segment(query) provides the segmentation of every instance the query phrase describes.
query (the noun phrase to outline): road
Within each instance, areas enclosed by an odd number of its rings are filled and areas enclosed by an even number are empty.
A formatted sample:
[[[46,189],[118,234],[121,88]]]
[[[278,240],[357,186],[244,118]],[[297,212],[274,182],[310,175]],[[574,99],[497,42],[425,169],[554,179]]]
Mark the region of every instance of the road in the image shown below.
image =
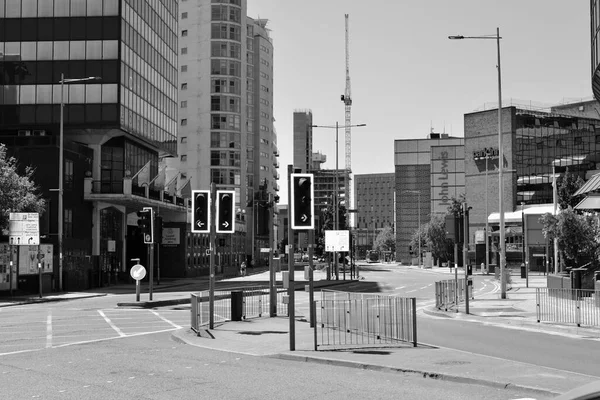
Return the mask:
[[[600,370],[597,363],[600,358],[600,340],[592,338],[584,339],[568,337],[540,332],[535,332],[467,322],[450,318],[436,318],[420,312],[418,322],[418,338],[419,342],[513,361],[517,361],[556,369],[558,371],[568,371],[600,378]],[[417,298],[418,308],[434,305],[435,281],[450,279],[454,276],[432,270],[424,270],[381,264],[369,264],[368,269],[361,272],[367,282],[378,282],[378,287],[381,292]],[[496,291],[498,286],[494,281],[492,276],[473,276],[474,280],[475,296]],[[355,284],[354,289],[361,290],[360,283]],[[347,288],[352,290],[352,284]]]
[[[269,358],[248,356],[210,350],[173,342],[169,332],[132,336],[99,341],[88,344],[40,349],[33,352],[0,355],[0,384],[4,399],[112,399],[158,399],[163,400],[188,398],[203,399],[222,399],[226,398],[255,399],[283,398],[288,399],[322,398],[331,399],[388,399],[392,398],[415,399],[442,399],[446,400],[471,398],[488,399],[515,399],[526,395],[517,391],[427,379],[397,373],[379,372],[318,364],[308,364]],[[124,328],[129,325],[117,325]]]

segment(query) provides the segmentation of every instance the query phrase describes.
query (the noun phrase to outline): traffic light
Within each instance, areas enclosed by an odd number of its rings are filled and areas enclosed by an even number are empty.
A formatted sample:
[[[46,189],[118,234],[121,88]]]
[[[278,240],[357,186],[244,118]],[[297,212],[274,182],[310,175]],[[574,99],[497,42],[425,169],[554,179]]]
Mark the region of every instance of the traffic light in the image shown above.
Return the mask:
[[[144,244],[150,244],[154,243],[154,220],[153,209],[150,207],[144,207],[142,210],[137,212],[138,220],[138,226],[140,227],[143,238]]]
[[[209,233],[211,220],[210,215],[210,190],[192,190],[192,222],[191,231],[194,233]]]
[[[314,195],[313,178],[313,174],[306,174],[296,173],[291,175],[291,181],[292,185],[291,190],[291,215],[292,229],[305,230],[314,229],[314,224],[313,199]]]
[[[235,192],[230,190],[217,190],[217,218],[216,233],[234,233],[235,196]]]

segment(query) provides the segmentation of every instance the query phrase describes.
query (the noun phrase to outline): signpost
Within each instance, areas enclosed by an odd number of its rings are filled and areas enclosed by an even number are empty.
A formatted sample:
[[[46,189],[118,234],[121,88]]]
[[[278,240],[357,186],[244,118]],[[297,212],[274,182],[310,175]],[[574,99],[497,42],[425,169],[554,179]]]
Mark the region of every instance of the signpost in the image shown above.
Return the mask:
[[[39,231],[39,213],[9,213],[9,245],[17,245],[19,246],[38,245],[38,259],[39,289],[39,297],[42,298],[42,270]]]
[[[139,259],[134,259],[132,260],[138,262],[131,268],[130,273],[131,277],[136,281],[136,301],[140,302],[140,282],[146,275],[146,269],[140,264],[139,263]]]

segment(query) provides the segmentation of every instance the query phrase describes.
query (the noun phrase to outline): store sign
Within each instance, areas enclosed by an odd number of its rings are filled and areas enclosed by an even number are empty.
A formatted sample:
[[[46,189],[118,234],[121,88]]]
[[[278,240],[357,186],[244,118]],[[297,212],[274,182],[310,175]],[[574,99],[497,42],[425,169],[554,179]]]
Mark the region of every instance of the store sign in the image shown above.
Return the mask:
[[[473,157],[475,161],[479,160],[483,160],[487,158],[490,159],[494,159],[499,157],[499,150],[496,148],[484,148],[484,149],[476,151],[473,152]]]

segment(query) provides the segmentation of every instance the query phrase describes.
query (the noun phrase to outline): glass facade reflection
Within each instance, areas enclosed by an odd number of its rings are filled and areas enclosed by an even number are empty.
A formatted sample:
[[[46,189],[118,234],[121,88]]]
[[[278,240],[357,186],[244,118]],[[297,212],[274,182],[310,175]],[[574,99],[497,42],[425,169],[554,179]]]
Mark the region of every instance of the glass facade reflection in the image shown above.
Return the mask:
[[[64,106],[64,122],[66,128],[121,128],[125,131],[149,141],[168,152],[175,154],[177,109],[176,105],[177,95],[176,51],[177,1],[170,0],[0,0],[0,131],[0,135],[15,135],[19,130],[34,129],[45,129],[53,134],[57,133],[60,116],[61,91],[60,78],[62,73],[66,78],[101,77],[99,81],[65,85],[63,96]]]
[[[597,164],[600,160],[600,120],[544,113],[536,113],[529,111],[516,109],[516,124],[513,164],[517,172],[517,204],[539,204],[552,203],[553,199],[552,190],[553,164],[557,174],[562,174],[567,170],[580,176],[586,180],[594,173],[600,172]]]

